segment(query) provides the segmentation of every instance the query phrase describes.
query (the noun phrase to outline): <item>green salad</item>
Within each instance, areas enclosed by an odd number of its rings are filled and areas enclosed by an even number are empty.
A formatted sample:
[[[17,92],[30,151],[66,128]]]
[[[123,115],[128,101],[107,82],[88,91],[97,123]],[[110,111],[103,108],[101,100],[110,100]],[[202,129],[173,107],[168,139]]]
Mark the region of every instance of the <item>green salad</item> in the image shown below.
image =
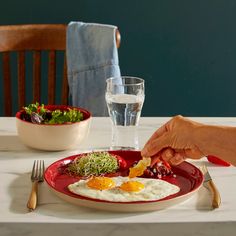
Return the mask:
[[[58,109],[52,111],[48,109],[44,106],[44,104],[40,105],[37,101],[35,104],[30,104],[27,106],[23,107],[24,112],[21,115],[21,119],[27,121],[34,123],[43,124],[58,124],[69,123],[78,122],[82,120],[83,120],[83,113],[79,111],[79,110],[75,108],[71,109],[72,108],[67,108],[62,110]]]

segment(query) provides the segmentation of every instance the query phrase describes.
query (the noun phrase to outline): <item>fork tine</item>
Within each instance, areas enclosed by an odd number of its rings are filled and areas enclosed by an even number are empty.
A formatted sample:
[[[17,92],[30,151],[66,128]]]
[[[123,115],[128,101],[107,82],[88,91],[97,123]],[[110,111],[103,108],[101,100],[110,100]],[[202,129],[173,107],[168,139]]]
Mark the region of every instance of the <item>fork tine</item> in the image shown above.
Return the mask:
[[[35,160],[33,166],[32,170],[31,179],[33,181],[43,181],[44,179],[44,174],[45,168],[44,161],[42,160]]]
[[[39,180],[42,181],[43,181],[44,172],[45,168],[44,161],[42,160],[40,160],[39,176]]]
[[[37,204],[37,199],[38,183],[44,181],[44,169],[45,171],[44,161],[42,160],[35,160],[33,164],[32,173],[31,175],[32,187],[28,202],[27,201],[27,206],[29,209],[31,211],[35,209]]]
[[[40,170],[40,161],[37,161],[36,159],[36,166],[35,179],[37,180],[39,178]]]
[[[35,159],[33,166],[31,176],[31,180],[33,180],[35,178],[37,169],[37,162]]]
[[[43,161],[39,160],[39,170],[38,168],[39,172],[38,174],[39,178],[41,177],[42,167],[42,162]]]

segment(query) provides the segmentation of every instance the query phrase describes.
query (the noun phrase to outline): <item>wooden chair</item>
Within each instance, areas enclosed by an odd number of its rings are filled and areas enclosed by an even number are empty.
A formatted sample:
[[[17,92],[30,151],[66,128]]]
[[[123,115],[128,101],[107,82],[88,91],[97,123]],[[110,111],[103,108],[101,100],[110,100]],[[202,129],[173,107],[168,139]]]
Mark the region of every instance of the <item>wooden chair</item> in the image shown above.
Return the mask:
[[[33,54],[33,60],[32,85],[33,97],[32,102],[41,102],[41,70],[42,52],[46,51],[48,55],[48,68],[47,82],[48,86],[47,90],[48,98],[48,104],[55,104],[56,86],[56,70],[57,52],[59,51],[64,52],[64,65],[62,70],[62,86],[59,104],[68,104],[68,87],[66,63],[65,51],[66,47],[66,31],[67,25],[61,24],[36,24],[34,25],[22,25],[0,26],[0,53],[2,53],[3,83],[4,116],[10,116],[14,115],[12,111],[13,100],[12,99],[12,86],[11,65],[10,61],[11,57],[11,53],[16,52],[17,54],[17,70],[18,94],[17,98],[18,102],[18,111],[22,106],[26,105],[26,82],[26,53],[30,50]],[[117,29],[116,36],[118,48],[120,44],[120,35]]]

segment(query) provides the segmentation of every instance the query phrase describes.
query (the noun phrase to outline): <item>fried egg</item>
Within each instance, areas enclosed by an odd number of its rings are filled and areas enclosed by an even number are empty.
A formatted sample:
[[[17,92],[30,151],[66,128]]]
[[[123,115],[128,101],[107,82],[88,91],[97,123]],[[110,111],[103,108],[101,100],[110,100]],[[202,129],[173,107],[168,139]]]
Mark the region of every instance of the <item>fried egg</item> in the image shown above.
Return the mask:
[[[83,180],[74,183],[69,185],[68,188],[72,193],[83,196],[95,199],[117,202],[147,201],[158,200],[164,198],[168,196],[176,193],[180,191],[180,188],[163,180],[158,179],[142,178],[137,177],[131,179],[128,177],[120,177],[92,177],[91,179]]]

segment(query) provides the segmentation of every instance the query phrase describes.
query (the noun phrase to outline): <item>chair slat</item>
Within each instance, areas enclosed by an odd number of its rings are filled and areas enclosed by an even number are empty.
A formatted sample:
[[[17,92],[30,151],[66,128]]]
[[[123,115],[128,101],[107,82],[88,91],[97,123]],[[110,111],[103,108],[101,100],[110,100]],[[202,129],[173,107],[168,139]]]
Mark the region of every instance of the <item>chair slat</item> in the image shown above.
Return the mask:
[[[40,94],[41,88],[40,90],[41,82],[41,52],[39,51],[34,51],[33,56],[33,102],[41,102],[40,98]]]
[[[23,51],[19,51],[18,54],[18,103],[19,109],[25,106],[25,99],[26,95],[25,84],[25,52]]]
[[[31,25],[12,25],[0,26],[0,51],[3,55],[3,77],[4,109],[4,116],[9,116],[13,115],[13,104],[12,91],[11,89],[13,81],[11,81],[11,73],[10,68],[14,70],[10,63],[10,53],[18,52],[17,67],[18,65],[18,105],[19,105],[18,109],[25,105],[26,99],[31,95],[26,93],[27,86],[26,82],[28,82],[26,76],[28,69],[31,74],[32,68],[28,68],[28,58],[25,53],[26,51],[33,52],[33,98],[30,98],[31,102],[42,102],[41,97],[41,52],[45,51],[49,51],[48,82],[42,84],[48,83],[48,103],[55,103],[57,91],[56,56],[57,51],[61,51],[65,52],[66,48],[66,36],[67,24],[33,24]],[[67,75],[67,70],[66,55],[64,61],[63,72],[62,87],[60,95],[60,104],[68,104],[69,91]],[[121,39],[119,32],[117,28],[116,35],[116,42],[117,46],[119,48]],[[42,76],[42,78],[47,79]],[[29,78],[31,83],[31,78]]]
[[[66,104],[64,105],[68,104],[68,89],[69,91],[68,85],[67,70],[67,68],[66,55],[64,57],[63,75],[62,88],[62,95],[61,99],[62,104]]]
[[[48,75],[48,104],[55,104],[55,99],[56,81],[56,52],[54,51],[50,51],[49,54]]]
[[[66,31],[67,25],[63,24],[32,24],[27,25],[22,25],[0,26],[0,51],[18,51],[27,49],[30,50],[65,50],[66,46]]]
[[[2,56],[3,62],[3,79],[4,87],[3,91],[4,97],[4,108],[5,116],[11,116],[12,114],[12,98],[11,85],[11,81],[10,64],[10,54],[7,52],[3,52],[3,58]]]

